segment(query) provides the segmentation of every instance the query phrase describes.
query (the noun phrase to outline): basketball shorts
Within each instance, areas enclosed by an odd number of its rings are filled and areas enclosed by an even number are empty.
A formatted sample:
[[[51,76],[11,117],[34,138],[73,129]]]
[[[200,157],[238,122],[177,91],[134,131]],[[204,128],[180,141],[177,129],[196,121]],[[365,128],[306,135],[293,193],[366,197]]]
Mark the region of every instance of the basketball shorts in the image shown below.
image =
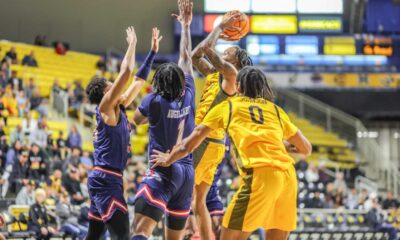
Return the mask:
[[[90,173],[88,179],[88,186],[89,194],[91,201],[88,217],[89,219],[94,220],[106,222],[112,217],[116,210],[120,210],[124,213],[128,214],[128,208],[124,198],[123,191],[123,184],[122,173],[100,167],[95,166]]]
[[[213,184],[210,189],[206,198],[206,205],[208,210],[210,214],[210,216],[223,216],[224,214],[224,209],[223,204],[219,195],[219,193],[218,186],[215,184]]]
[[[148,169],[144,178],[138,189],[135,199],[136,203],[140,199],[145,200],[145,203],[162,211],[166,216],[167,227],[179,230],[179,228],[184,227],[184,224],[190,213],[194,180],[193,178],[194,174],[193,166],[189,164],[174,163],[170,167],[166,168],[159,167],[155,169]],[[143,208],[143,212],[139,213],[146,215],[146,208]],[[150,214],[148,217],[154,218]],[[161,219],[153,219],[158,221]]]
[[[246,169],[243,172],[240,187],[227,208],[223,221],[223,225],[225,228],[247,232],[252,232],[259,228],[270,229],[278,229],[284,231],[292,231],[296,229],[297,213],[297,208],[296,204],[297,198],[297,185],[296,172],[293,165],[289,169],[284,171],[273,167],[261,167]]]
[[[206,138],[200,145],[193,153],[194,164],[195,172],[195,184],[198,185],[202,182],[209,184],[207,185],[212,185],[215,174],[218,166],[224,158],[225,152],[225,143],[223,139],[216,139]]]

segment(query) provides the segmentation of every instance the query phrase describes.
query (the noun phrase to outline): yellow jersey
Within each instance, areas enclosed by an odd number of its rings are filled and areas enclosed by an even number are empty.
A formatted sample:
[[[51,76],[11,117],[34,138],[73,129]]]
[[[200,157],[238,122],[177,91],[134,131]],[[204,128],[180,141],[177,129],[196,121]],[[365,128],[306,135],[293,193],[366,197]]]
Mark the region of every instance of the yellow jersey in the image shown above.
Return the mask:
[[[219,73],[212,73],[214,74],[209,74],[206,78],[205,86],[204,87],[203,94],[197,108],[195,119],[195,124],[197,125],[201,124],[203,120],[209,111],[222,102],[230,97],[230,95],[226,94],[222,89],[221,85],[222,81],[222,75]],[[208,138],[220,139],[224,139],[224,129],[216,129],[211,132]]]
[[[212,129],[224,129],[228,134],[231,139],[232,146],[236,149],[238,169],[270,166],[285,170],[289,169],[290,166],[294,164],[294,160],[289,156],[283,143],[283,141],[296,134],[298,129],[290,120],[286,113],[280,108],[271,102],[260,98],[256,99],[240,96],[236,96],[212,109],[203,120],[202,124]]]

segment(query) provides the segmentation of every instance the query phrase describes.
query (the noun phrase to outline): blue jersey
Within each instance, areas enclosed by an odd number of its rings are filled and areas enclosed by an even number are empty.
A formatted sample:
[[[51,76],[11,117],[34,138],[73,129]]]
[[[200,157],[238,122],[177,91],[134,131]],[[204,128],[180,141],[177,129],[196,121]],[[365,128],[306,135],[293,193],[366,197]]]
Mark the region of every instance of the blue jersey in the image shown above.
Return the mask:
[[[130,135],[131,127],[126,115],[125,110],[121,105],[120,112],[119,123],[115,126],[110,126],[104,123],[100,112],[98,108],[96,108],[96,120],[97,124],[96,129],[94,133],[93,139],[94,143],[94,165],[97,166],[113,169],[119,171],[123,171],[126,165],[130,148]]]
[[[195,126],[194,122],[195,112],[195,88],[193,76],[189,75],[185,75],[185,79],[186,83],[185,87],[185,91],[183,95],[180,99],[171,101],[166,99],[155,93],[151,93],[144,98],[141,104],[138,108],[143,116],[147,117],[150,125],[149,130],[149,141],[148,148],[149,158],[154,149],[164,152],[170,150],[180,141],[191,134]],[[192,164],[192,156],[191,154],[176,162]]]

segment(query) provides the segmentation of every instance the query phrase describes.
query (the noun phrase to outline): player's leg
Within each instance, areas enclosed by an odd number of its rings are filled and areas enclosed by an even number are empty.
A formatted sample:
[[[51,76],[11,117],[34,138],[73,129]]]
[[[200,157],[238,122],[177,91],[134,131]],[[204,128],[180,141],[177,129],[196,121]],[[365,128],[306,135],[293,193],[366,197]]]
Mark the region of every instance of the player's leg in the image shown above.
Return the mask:
[[[185,227],[187,219],[187,217],[181,218],[175,218],[167,217],[167,220],[165,232],[165,239],[169,240],[182,239],[184,239],[183,238],[185,234]]]
[[[266,230],[265,235],[266,233],[266,240],[287,240],[289,236],[290,232],[286,231],[284,231],[276,229],[269,229],[271,230]]]
[[[249,237],[251,233],[252,232],[246,232],[238,230],[229,229],[224,227],[222,227],[220,240],[229,240],[233,239],[238,240],[247,240]]]
[[[88,240],[97,240],[101,239],[101,236],[103,236],[105,232],[106,228],[105,224],[101,221],[95,220],[90,219],[89,224],[88,232],[85,239]]]
[[[110,234],[110,238],[114,240],[114,239],[119,240],[129,240],[129,220],[128,213],[120,211],[121,210],[116,210],[112,216],[105,224]]]
[[[133,226],[134,238],[133,236],[132,240],[137,240],[146,239],[150,237],[153,231],[157,224],[161,219],[163,214],[162,210],[147,203],[144,198],[138,198],[135,202],[135,214]]]
[[[208,210],[206,204],[206,198],[208,193],[210,189],[210,185],[204,182],[199,183],[201,184],[195,186],[194,195],[194,202],[193,209],[200,232],[201,239],[211,239],[211,238],[212,232],[211,234],[212,229],[211,218]]]
[[[222,216],[211,216],[212,224],[213,234],[214,232],[215,237],[217,240],[220,239],[221,232]]]

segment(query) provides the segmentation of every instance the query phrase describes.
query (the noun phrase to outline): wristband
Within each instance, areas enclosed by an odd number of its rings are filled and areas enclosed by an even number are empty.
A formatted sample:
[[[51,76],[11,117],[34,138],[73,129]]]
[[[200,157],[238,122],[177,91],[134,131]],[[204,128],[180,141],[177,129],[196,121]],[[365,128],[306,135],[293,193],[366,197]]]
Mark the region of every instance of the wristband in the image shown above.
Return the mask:
[[[156,55],[156,52],[152,50],[151,50],[144,61],[136,74],[136,77],[140,78],[144,80],[147,80],[148,76],[149,76],[151,69],[153,63]]]

